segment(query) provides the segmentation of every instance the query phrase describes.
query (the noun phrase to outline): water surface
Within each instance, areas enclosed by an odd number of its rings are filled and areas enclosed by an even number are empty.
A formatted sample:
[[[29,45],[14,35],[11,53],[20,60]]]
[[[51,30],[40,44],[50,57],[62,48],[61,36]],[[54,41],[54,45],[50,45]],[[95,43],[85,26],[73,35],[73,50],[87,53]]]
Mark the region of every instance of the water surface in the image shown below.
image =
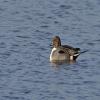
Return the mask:
[[[0,100],[99,100],[100,96],[100,1],[98,0],[69,0],[71,1],[65,0],[0,0]],[[89,51],[79,56],[76,63],[70,64],[65,63],[57,65],[49,62],[49,55],[51,50],[50,45],[52,37],[56,35],[60,36],[63,44],[68,44],[76,47],[80,47],[82,51],[87,50]]]

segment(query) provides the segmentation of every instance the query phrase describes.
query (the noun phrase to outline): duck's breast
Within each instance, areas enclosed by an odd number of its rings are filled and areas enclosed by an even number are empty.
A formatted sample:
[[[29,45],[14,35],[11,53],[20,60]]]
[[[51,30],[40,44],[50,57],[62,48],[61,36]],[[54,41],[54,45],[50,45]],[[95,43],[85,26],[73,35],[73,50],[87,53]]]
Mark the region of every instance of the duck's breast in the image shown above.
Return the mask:
[[[68,58],[66,53],[62,50],[56,49],[58,48],[53,48],[50,55],[50,61],[59,60],[59,61],[63,60],[67,60]]]

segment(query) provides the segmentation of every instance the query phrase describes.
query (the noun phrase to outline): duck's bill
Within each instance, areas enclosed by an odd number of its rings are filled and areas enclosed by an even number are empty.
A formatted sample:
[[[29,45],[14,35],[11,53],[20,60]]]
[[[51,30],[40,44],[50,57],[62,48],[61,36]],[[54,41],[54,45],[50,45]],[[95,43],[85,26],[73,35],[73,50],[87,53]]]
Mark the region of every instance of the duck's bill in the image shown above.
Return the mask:
[[[52,42],[50,45],[51,48],[53,48]]]

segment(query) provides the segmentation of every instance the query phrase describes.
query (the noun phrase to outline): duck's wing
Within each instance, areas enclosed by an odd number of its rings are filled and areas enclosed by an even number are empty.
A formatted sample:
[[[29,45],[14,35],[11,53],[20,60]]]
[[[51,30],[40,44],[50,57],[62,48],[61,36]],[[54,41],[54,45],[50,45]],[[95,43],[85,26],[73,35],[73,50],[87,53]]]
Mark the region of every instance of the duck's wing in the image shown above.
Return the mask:
[[[80,51],[80,48],[75,48],[71,46],[67,45],[63,45],[61,46],[67,49],[78,51]]]
[[[62,45],[62,47],[70,49],[75,49],[71,46],[67,45]]]
[[[80,48],[75,48],[71,46],[67,45],[62,45],[62,47],[68,51],[70,55],[74,55],[73,56],[77,55],[77,57],[80,53]]]

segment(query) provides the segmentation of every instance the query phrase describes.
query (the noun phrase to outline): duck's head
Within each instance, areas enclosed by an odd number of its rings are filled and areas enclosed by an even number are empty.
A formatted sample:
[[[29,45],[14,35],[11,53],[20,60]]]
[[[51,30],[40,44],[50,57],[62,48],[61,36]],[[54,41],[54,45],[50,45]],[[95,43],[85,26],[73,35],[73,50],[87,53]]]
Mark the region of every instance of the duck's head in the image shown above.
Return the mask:
[[[61,46],[61,41],[59,36],[55,36],[54,38],[53,36],[52,43],[53,47],[57,48],[57,47]]]

